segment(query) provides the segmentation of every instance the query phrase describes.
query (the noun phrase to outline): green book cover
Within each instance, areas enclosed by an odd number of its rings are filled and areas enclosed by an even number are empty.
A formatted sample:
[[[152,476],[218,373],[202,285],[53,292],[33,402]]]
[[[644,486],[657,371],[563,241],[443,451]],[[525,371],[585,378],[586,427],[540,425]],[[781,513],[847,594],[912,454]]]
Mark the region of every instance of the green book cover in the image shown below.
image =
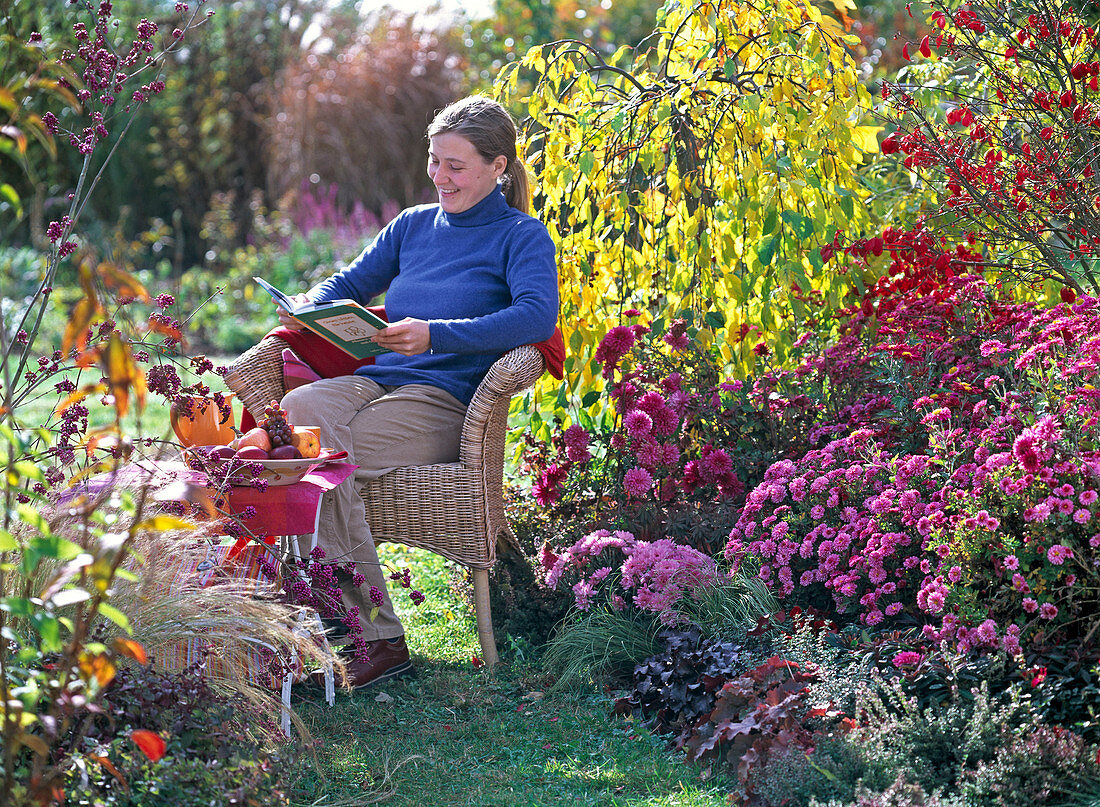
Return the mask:
[[[370,341],[373,335],[387,326],[386,322],[353,300],[338,300],[313,304],[295,305],[288,296],[261,278],[253,277],[255,281],[270,294],[276,304],[284,309],[299,323],[355,358],[362,359],[391,351]]]

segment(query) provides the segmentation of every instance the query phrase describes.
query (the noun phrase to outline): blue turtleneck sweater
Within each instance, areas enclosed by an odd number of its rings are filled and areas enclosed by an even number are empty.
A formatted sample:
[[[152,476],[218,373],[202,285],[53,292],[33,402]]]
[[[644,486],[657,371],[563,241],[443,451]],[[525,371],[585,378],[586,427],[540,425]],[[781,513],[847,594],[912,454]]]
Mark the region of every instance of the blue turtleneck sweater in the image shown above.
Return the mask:
[[[365,304],[385,290],[386,317],[392,322],[408,317],[429,321],[431,351],[411,356],[388,352],[357,371],[384,385],[425,384],[441,388],[468,405],[477,386],[495,359],[511,348],[548,339],[554,331],[558,310],[558,291],[554,244],[542,222],[509,206],[498,188],[469,210],[456,214],[445,213],[438,204],[416,206],[402,211],[349,266],[312,289],[308,295],[314,303],[349,298]]]

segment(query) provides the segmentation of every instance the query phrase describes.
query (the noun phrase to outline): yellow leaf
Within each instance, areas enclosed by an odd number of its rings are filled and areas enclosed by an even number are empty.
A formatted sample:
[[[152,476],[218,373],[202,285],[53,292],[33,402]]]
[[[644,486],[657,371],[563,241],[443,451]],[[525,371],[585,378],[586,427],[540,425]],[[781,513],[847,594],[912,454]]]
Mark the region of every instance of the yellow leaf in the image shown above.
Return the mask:
[[[0,135],[15,141],[17,149],[21,155],[25,155],[27,148],[27,140],[26,136],[19,128],[12,125],[4,125],[0,127]]]
[[[131,274],[112,262],[101,262],[97,268],[98,273],[107,287],[115,290],[118,294],[140,300],[147,303],[150,301],[150,296],[144,286]]]
[[[111,334],[106,350],[102,356],[104,374],[115,401],[115,406],[119,417],[125,416],[129,407],[129,397],[131,390],[140,391],[143,403],[145,387],[143,374],[133,358],[129,347],[117,332]]]
[[[140,643],[126,638],[119,637],[114,640],[113,645],[118,653],[133,659],[145,666],[148,662],[148,658],[145,649]]]
[[[48,746],[40,736],[22,730],[16,737],[17,743],[25,746],[29,748],[36,754],[43,757],[47,757],[51,754]]]
[[[74,307],[68,321],[63,337],[62,352],[67,354],[74,348],[78,351],[83,351],[87,343],[89,326],[101,309],[93,291],[92,296],[83,298]]]
[[[879,150],[877,134],[882,131],[884,127],[878,126],[854,126],[852,129],[852,141],[855,146],[865,153],[877,153]]]
[[[94,677],[100,687],[104,687],[112,681],[116,673],[116,668],[106,653],[98,653],[94,654],[82,653],[79,659],[79,667],[86,680],[90,680]]]
[[[54,416],[58,417],[74,404],[80,402],[89,395],[105,391],[107,389],[101,384],[89,384],[71,393],[62,401],[57,406],[54,411]]]
[[[193,523],[173,516],[165,515],[159,515],[145,520],[136,525],[135,530],[140,531],[148,530],[149,531],[161,532],[179,529],[192,530],[197,526]]]

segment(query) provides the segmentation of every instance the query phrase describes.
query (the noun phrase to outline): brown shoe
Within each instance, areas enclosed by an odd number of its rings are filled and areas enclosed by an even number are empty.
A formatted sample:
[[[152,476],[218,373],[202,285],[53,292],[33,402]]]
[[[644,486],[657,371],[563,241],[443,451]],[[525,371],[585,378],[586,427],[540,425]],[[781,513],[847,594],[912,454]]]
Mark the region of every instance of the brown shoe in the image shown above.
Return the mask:
[[[367,650],[368,660],[363,662],[352,659],[346,665],[347,683],[353,689],[359,689],[415,674],[410,658],[409,652],[404,635],[393,639],[377,640],[369,644]]]

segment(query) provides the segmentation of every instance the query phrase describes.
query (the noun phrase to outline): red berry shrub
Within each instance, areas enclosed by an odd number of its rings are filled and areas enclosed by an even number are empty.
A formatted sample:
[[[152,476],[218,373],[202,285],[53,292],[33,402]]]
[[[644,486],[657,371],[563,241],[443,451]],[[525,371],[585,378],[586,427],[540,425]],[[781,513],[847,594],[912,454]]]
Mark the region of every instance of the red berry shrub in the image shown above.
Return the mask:
[[[982,246],[999,270],[1025,279],[1054,278],[1071,287],[1100,289],[1093,261],[1100,246],[1100,187],[1093,158],[1100,123],[1100,32],[1079,13],[1080,4],[1060,0],[1040,5],[1013,5],[984,0],[963,4],[932,1],[933,38],[926,37],[918,50],[907,47],[906,57],[914,60],[898,84],[883,84],[887,120],[897,129],[883,140],[882,153],[899,157],[904,167],[934,187],[941,206],[936,225],[947,231],[978,233]]]

